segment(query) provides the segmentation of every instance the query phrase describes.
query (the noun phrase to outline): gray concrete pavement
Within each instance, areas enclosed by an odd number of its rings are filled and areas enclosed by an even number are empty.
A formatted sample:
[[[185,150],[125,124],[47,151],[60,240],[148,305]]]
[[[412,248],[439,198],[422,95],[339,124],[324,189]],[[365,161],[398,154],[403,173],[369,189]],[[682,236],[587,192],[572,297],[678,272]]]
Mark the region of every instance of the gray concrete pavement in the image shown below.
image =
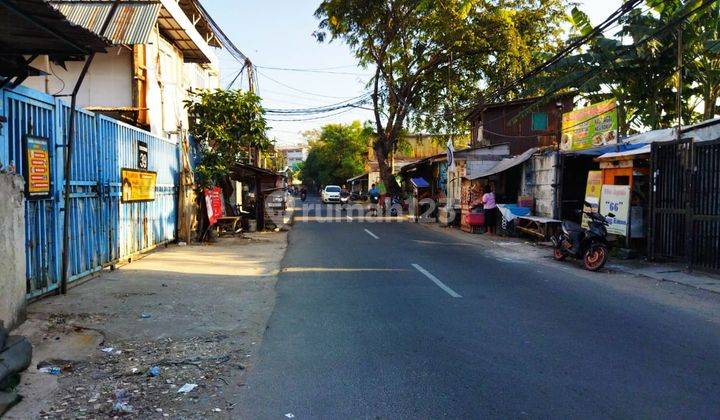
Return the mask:
[[[293,229],[277,287],[277,301],[255,365],[249,373],[238,411],[244,419],[282,418],[290,412],[297,418],[332,418],[633,417],[716,418],[720,415],[720,298],[717,294],[625,274],[584,272],[571,264],[559,264],[547,259],[514,259],[473,245],[446,234],[409,223],[321,223],[323,216],[311,215]],[[429,273],[461,297],[454,297],[425,274]]]

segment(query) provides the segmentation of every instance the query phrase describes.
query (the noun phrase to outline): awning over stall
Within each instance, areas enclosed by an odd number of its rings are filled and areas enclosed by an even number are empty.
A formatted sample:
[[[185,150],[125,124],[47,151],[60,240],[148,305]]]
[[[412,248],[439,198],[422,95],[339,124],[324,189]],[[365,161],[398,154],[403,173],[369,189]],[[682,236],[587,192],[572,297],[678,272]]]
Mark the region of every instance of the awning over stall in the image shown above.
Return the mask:
[[[607,153],[618,152],[623,152],[632,150],[637,149],[643,147],[645,143],[638,144],[628,143],[618,143],[620,144],[609,145],[581,150],[563,153],[565,156],[570,155],[599,156]]]
[[[417,188],[426,188],[430,187],[430,185],[427,180],[421,177],[417,177],[415,178],[411,178],[411,181],[413,185]]]
[[[369,174],[367,172],[362,174],[361,174],[349,179],[347,179],[347,182],[352,183],[363,178],[367,178]]]
[[[617,159],[646,154],[651,154],[651,145],[648,144],[636,149],[629,150],[618,152],[612,152],[601,155],[597,158],[598,160]]]
[[[532,148],[519,155],[514,157],[508,158],[502,160],[496,165],[490,169],[486,171],[476,174],[467,177],[467,179],[473,180],[475,179],[484,178],[503,172],[514,167],[522,164],[529,159],[537,152],[538,148]]]

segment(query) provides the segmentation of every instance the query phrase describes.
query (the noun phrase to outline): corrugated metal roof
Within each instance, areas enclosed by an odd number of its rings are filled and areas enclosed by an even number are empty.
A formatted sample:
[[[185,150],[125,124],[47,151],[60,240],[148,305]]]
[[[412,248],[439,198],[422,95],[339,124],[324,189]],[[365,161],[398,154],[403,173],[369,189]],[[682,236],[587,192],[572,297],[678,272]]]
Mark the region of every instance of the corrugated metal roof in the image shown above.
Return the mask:
[[[131,2],[121,2],[104,36],[109,39],[115,44],[123,44],[127,45],[146,44],[157,19],[162,4],[157,1],[139,1],[135,0]],[[111,10],[113,2],[105,0],[88,0],[58,1],[54,0],[49,2],[72,22],[96,33],[100,32],[103,22]]]
[[[474,179],[483,178],[503,172],[507,170],[523,163],[532,157],[532,155],[539,149],[535,148],[531,148],[520,155],[509,158],[504,159],[492,168],[484,172],[472,175],[467,177],[467,179],[474,180]]]
[[[72,24],[64,16],[41,0],[11,0],[2,2],[0,9],[0,38],[2,45],[2,51],[5,55],[14,54],[49,54],[74,57],[84,55],[93,51],[102,53],[109,44],[106,40],[80,26]],[[39,30],[41,26],[49,31]]]

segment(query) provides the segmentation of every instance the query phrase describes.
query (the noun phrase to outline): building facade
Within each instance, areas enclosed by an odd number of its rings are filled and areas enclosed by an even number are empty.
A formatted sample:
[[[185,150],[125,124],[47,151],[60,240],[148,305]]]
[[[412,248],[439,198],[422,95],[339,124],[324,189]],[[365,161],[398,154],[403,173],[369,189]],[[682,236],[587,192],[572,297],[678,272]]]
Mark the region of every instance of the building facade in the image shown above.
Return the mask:
[[[543,103],[539,97],[521,99],[513,101],[483,105],[476,108],[467,116],[471,125],[472,145],[477,146],[487,146],[506,143],[510,143],[510,151],[512,155],[518,155],[532,148],[551,146],[558,144],[563,113],[573,109],[574,92],[555,96],[550,100]]]
[[[307,145],[297,145],[295,146],[279,147],[278,151],[283,154],[286,166],[293,170],[297,170],[299,164],[303,163],[307,159],[308,153],[308,149]]]
[[[215,51],[220,45],[208,23],[192,0],[163,0],[156,2],[123,2],[118,8],[104,36],[114,44],[105,54],[97,54],[78,93],[77,102],[80,107],[109,116],[148,130],[157,136],[178,138],[188,127],[188,117],[183,103],[191,90],[219,88],[219,64]],[[80,61],[65,62],[62,66],[53,62],[49,56],[39,56],[31,65],[48,74],[27,78],[23,85],[51,95],[70,95],[84,63]],[[91,2],[59,0],[49,2],[74,23],[99,34],[105,17],[109,14],[113,1],[95,1]]]

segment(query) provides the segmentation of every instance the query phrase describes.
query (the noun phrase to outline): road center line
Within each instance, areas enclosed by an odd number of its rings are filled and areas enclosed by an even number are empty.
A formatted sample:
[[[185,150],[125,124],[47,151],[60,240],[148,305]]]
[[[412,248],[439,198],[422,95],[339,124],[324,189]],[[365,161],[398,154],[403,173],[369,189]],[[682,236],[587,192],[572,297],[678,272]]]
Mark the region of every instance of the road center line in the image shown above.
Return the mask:
[[[364,229],[366,233],[367,233],[371,236],[376,239],[379,239],[379,237],[367,229]]]
[[[432,281],[438,286],[454,298],[458,298],[462,297],[462,296],[446,285],[431,273],[419,265],[414,263],[413,262],[412,266],[427,277]]]

